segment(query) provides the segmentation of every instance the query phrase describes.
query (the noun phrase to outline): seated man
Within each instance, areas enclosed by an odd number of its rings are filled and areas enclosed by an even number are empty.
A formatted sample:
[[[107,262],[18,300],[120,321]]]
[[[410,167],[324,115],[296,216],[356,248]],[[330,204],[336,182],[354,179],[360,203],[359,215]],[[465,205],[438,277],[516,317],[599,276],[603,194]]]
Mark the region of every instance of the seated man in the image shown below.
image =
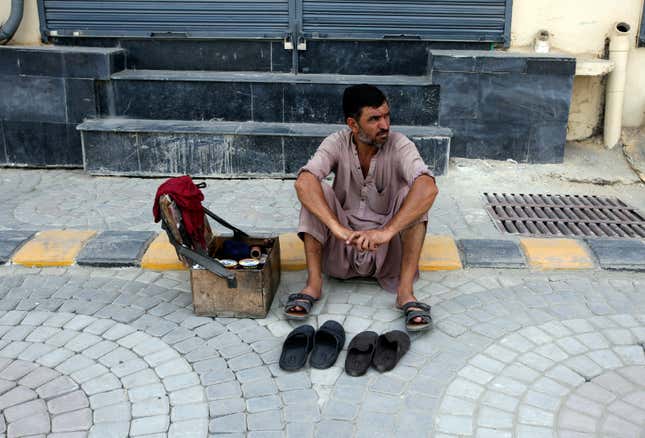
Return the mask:
[[[343,94],[343,108],[348,128],[330,135],[323,141],[315,154],[299,172],[295,187],[302,206],[298,231],[304,242],[308,275],[307,283],[300,293],[290,295],[284,311],[289,318],[306,319],[314,302],[321,297],[322,289],[322,271],[330,276],[345,279],[355,277],[375,277],[383,288],[397,294],[396,306],[405,312],[407,329],[412,331],[423,330],[431,326],[430,307],[415,300],[412,283],[418,278],[418,263],[426,232],[427,214],[438,192],[433,175],[421,158],[413,142],[400,133],[390,131],[390,109],[383,93],[374,86],[364,84],[348,87]],[[332,172],[335,176],[332,187],[321,181]]]

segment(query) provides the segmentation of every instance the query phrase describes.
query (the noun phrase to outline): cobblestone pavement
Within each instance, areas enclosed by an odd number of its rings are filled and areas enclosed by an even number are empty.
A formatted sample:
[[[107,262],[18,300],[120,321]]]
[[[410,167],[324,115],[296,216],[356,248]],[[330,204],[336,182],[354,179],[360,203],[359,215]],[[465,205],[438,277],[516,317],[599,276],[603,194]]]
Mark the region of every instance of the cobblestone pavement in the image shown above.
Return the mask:
[[[260,437],[478,436],[559,437],[602,436],[645,437],[645,274],[595,271],[552,273],[505,270],[476,270],[424,273],[417,284],[417,297],[431,303],[436,324],[432,332],[413,336],[412,348],[392,372],[381,374],[371,369],[365,377],[351,378],[343,373],[344,353],[331,369],[285,373],[277,365],[282,341],[295,324],[282,319],[281,304],[288,293],[296,291],[304,279],[304,272],[284,273],[279,294],[267,319],[198,318],[192,314],[187,272],[158,273],[133,269],[46,268],[42,270],[0,266],[0,436],[46,435],[53,437],[183,436],[200,437],[222,435]],[[331,318],[345,325],[348,341],[361,330],[383,331],[404,327],[400,313],[393,308],[393,297],[371,282],[342,282],[330,279],[309,323],[318,326]]]
[[[159,230],[159,226],[152,221],[152,201],[157,188],[165,179],[120,178],[116,177],[92,177],[79,170],[38,170],[0,169],[0,201],[3,207],[0,211],[0,229],[21,230],[37,230],[57,228],[75,228],[105,230]],[[645,193],[642,183],[606,185],[588,184],[572,184],[562,180],[560,173],[553,176],[548,172],[563,172],[563,165],[523,165],[475,160],[461,160],[453,164],[448,175],[436,178],[440,193],[430,213],[428,233],[448,235],[458,238],[501,237],[483,208],[482,193],[487,191],[513,193],[520,187],[531,187],[527,191],[533,193],[565,193],[618,197],[635,207],[645,206]],[[205,205],[245,231],[278,233],[294,231],[297,226],[300,204],[293,189],[293,180],[221,180],[211,179],[204,190]]]

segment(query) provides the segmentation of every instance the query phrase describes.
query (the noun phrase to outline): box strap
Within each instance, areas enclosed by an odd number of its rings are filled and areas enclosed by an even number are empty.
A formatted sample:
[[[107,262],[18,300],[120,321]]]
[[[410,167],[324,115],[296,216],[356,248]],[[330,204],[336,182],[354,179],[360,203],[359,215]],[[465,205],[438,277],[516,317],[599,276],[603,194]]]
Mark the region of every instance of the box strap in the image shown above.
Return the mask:
[[[244,237],[249,237],[249,235],[215,214],[211,211],[205,207],[203,207],[204,212],[211,218],[227,228],[234,232],[234,239],[238,240]]]
[[[170,231],[166,222],[162,217],[162,224],[167,233],[170,242],[174,247],[178,254],[195,264],[198,264],[214,274],[227,280],[227,284],[229,288],[237,288],[237,282],[235,273],[227,269],[218,261],[212,258],[197,252],[178,242]]]

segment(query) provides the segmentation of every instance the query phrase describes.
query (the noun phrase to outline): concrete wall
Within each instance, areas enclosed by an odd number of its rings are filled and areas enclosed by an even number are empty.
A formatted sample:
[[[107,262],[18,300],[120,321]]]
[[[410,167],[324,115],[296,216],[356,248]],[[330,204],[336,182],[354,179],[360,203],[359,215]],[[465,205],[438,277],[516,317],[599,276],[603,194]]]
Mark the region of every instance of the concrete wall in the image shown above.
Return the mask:
[[[547,29],[551,34],[551,44],[554,49],[577,55],[586,55],[590,57],[602,57],[605,50],[605,40],[614,23],[624,21],[631,25],[634,37],[631,43],[635,46],[642,16],[643,0],[539,0],[514,0],[511,35],[511,49],[532,46],[537,31]],[[597,131],[601,122],[604,88],[604,82],[597,77],[577,77],[574,84],[568,139],[588,137]],[[628,67],[623,122],[625,127],[637,127],[645,123],[645,55],[645,48],[635,48],[631,49]]]
[[[574,55],[602,56],[605,45],[605,39],[613,23],[624,20],[631,24],[634,34],[634,43],[639,28],[644,0],[513,0],[511,43],[511,49],[531,46],[537,30],[546,29],[552,33],[552,44],[554,48]],[[577,77],[574,83],[569,134],[570,139],[588,137],[597,131],[601,123],[604,88],[604,82],[595,77]],[[634,48],[630,54],[625,102],[624,123],[625,127],[636,127],[645,124],[645,52],[645,48]],[[23,21],[11,44],[40,45],[39,23],[36,0],[25,0],[25,12]],[[11,0],[0,0],[0,22],[4,22],[9,14]]]

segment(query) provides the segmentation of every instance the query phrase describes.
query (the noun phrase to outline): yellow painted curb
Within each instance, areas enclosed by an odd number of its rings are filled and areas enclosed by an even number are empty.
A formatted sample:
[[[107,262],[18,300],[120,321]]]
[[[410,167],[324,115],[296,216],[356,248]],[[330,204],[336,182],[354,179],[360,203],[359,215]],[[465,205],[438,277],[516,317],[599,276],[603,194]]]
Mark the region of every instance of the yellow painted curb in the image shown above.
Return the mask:
[[[74,263],[75,258],[82,248],[86,241],[96,234],[96,231],[86,230],[49,230],[40,232],[31,240],[26,243],[12,258],[13,263],[33,267],[60,266],[68,266]]]
[[[440,236],[426,235],[419,263],[419,270],[424,271],[453,270],[463,269],[457,246],[453,238],[448,236]]]
[[[589,269],[594,267],[593,261],[582,245],[577,241],[573,239],[526,238],[520,240],[521,247],[525,253],[530,266],[534,268],[545,270],[568,270]]]
[[[296,233],[287,233],[279,236],[281,263],[281,271],[297,271],[306,269],[306,262],[303,243]]]
[[[188,269],[184,265],[178,258],[175,249],[169,241],[166,232],[161,232],[150,245],[143,257],[141,263],[141,268],[152,270],[184,270]]]

